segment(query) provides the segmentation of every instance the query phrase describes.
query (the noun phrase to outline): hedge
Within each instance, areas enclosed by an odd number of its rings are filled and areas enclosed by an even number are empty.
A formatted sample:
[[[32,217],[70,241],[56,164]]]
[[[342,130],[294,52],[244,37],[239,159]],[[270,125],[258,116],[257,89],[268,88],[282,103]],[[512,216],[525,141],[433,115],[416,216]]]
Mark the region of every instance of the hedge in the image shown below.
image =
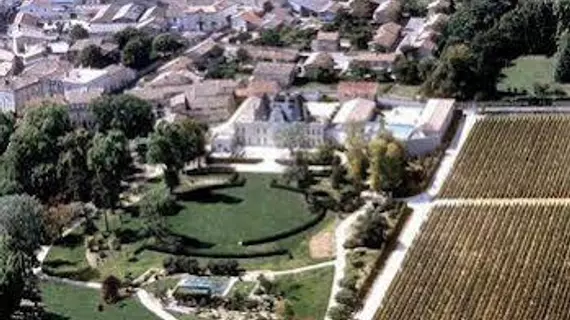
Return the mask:
[[[196,176],[214,174],[221,174],[225,173],[229,174],[234,173],[237,171],[235,169],[231,167],[217,166],[215,167],[206,167],[196,168],[189,170],[184,171],[184,175],[185,174],[189,176]]]
[[[328,210],[322,210],[320,214],[317,215],[312,219],[304,224],[301,225],[289,230],[285,231],[269,236],[259,238],[255,239],[245,240],[240,243],[244,246],[249,246],[262,244],[272,242],[286,238],[307,230],[321,222],[326,216]]]
[[[180,255],[198,257],[217,258],[234,259],[257,258],[276,256],[285,255],[290,253],[288,249],[279,249],[263,251],[241,252],[243,253],[236,252],[210,251],[206,251],[187,248],[174,248],[167,244],[153,244],[147,245],[146,249],[163,253],[175,255]]]
[[[307,164],[310,166],[330,166],[332,163],[332,161],[320,161],[316,159],[311,159],[312,158],[307,158]],[[286,166],[290,166],[295,164],[295,160],[293,159],[282,158],[278,159],[275,159],[275,163]]]
[[[181,187],[174,193],[181,194],[188,194],[204,192],[208,192],[221,189],[236,187],[242,187],[246,184],[247,180],[245,177],[240,177],[237,173],[233,173],[231,177],[225,182],[222,182],[218,184],[207,185],[189,186],[185,187]]]
[[[307,190],[305,189],[300,188],[284,184],[277,182],[277,180],[273,179],[272,179],[270,183],[270,188],[274,188],[281,189],[294,192],[305,194],[307,193]]]
[[[232,157],[208,157],[205,161],[209,164],[256,164],[260,163],[264,161],[264,159],[260,158],[254,158]]]
[[[363,283],[358,290],[358,296],[360,301],[365,298],[368,292],[374,283],[374,282],[384,263],[388,258],[398,244],[398,237],[406,222],[413,211],[410,207],[405,207],[401,209],[405,211],[403,213],[399,218],[390,235],[378,258],[374,261],[374,265],[371,271],[367,276]]]

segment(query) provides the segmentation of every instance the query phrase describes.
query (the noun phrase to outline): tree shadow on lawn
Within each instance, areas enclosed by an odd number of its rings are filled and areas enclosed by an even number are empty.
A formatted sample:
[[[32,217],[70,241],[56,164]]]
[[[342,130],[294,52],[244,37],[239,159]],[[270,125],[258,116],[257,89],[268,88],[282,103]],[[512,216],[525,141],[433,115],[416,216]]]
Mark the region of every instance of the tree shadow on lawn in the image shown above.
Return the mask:
[[[201,203],[216,204],[214,203],[233,204],[238,204],[244,201],[244,199],[222,193],[210,192],[188,192],[184,193],[177,194],[177,199],[184,201],[189,201]]]
[[[46,312],[44,315],[43,319],[46,320],[72,320],[69,317],[54,313],[50,312]]]
[[[72,233],[60,239],[59,239],[54,242],[54,245],[60,246],[68,248],[74,248],[80,245],[83,245],[83,236],[79,234],[76,234]]]
[[[62,259],[54,259],[56,260],[52,260],[46,261],[43,263],[45,266],[53,268],[66,267],[76,266],[78,264],[77,263]]]

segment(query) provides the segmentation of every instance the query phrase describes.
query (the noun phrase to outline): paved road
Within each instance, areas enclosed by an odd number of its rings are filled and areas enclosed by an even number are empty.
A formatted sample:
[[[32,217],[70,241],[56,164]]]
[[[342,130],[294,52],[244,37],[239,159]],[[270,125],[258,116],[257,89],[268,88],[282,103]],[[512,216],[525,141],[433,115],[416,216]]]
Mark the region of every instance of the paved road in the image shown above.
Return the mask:
[[[377,311],[381,306],[382,301],[390,284],[399,270],[403,262],[406,253],[411,246],[423,223],[427,218],[432,207],[438,201],[433,201],[434,197],[438,194],[441,187],[446,178],[450,173],[456,158],[468,135],[474,124],[479,117],[472,112],[468,111],[465,119],[459,128],[450,146],[446,151],[445,154],[428,190],[420,195],[405,199],[409,207],[414,210],[411,217],[404,227],[398,238],[398,243],[397,247],[390,255],[386,262],[384,267],[377,277],[369,292],[367,297],[364,302],[363,307],[356,315],[356,319],[361,320],[372,320]]]

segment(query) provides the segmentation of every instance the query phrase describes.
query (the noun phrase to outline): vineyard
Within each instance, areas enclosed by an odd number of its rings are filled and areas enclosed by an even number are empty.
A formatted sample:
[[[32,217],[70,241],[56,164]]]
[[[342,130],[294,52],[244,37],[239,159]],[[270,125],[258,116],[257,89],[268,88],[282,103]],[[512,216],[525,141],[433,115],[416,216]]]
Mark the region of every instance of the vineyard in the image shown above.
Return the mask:
[[[558,115],[527,115],[523,116],[496,116],[477,121],[457,159],[452,173],[443,186],[440,196],[444,198],[565,198],[570,197],[570,116]]]
[[[570,319],[570,206],[517,205],[509,206],[448,206],[435,208],[407,255],[402,268],[392,283],[377,315],[376,320],[421,319]]]

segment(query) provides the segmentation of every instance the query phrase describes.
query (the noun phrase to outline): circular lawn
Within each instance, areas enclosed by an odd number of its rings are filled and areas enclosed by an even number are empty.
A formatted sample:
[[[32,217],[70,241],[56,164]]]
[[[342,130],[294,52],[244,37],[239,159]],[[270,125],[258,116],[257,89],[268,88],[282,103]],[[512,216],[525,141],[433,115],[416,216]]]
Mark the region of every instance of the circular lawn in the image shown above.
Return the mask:
[[[170,230],[202,241],[219,245],[236,244],[241,241],[266,237],[295,228],[311,220],[312,215],[307,208],[303,194],[270,187],[270,181],[278,176],[267,174],[240,174],[248,180],[243,187],[234,187],[215,190],[206,195],[188,201],[180,200],[179,204],[184,207],[177,215],[168,217],[167,220]]]

